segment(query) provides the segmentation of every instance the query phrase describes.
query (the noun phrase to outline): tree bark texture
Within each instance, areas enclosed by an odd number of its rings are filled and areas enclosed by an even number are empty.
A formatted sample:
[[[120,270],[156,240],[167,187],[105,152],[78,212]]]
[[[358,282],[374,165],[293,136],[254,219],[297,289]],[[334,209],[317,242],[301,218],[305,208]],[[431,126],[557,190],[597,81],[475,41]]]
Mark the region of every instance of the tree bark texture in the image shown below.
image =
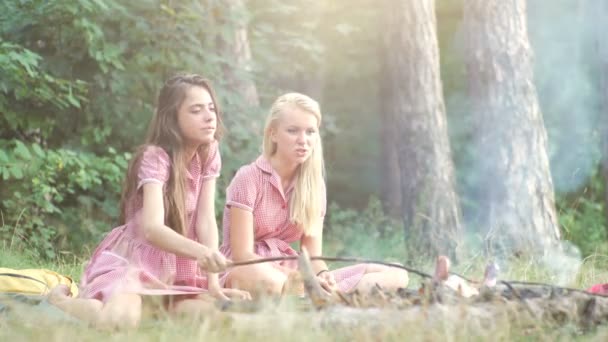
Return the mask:
[[[599,65],[601,106],[600,107],[601,146],[602,158],[602,174],[605,186],[604,195],[604,214],[608,223],[608,43],[605,36],[608,29],[608,0],[602,0],[594,3],[593,9],[595,9],[594,28],[594,39],[597,49]]]
[[[394,218],[400,218],[402,205],[401,180],[401,171],[399,165],[396,144],[398,135],[397,130],[393,122],[392,112],[390,109],[391,103],[383,102],[381,114],[382,118],[381,123],[381,146],[382,150],[381,177],[381,198],[385,213]],[[381,86],[380,96],[384,99],[389,99],[393,95],[391,82],[384,82]],[[392,71],[386,63],[383,63],[381,72],[384,80],[390,80]],[[390,49],[384,48],[379,57],[386,60]]]
[[[469,97],[475,124],[475,146],[477,158],[476,173],[478,192],[484,195],[479,198],[482,230],[486,232],[487,246],[502,252],[528,253],[543,250],[560,238],[554,199],[554,192],[547,151],[547,135],[539,105],[535,86],[533,82],[533,58],[527,30],[526,0],[464,0],[464,20],[466,40],[466,60]]]
[[[461,211],[454,187],[454,170],[448,138],[447,124],[439,68],[439,55],[436,31],[435,0],[419,0],[414,1],[386,1],[386,30],[385,43],[387,68],[391,72],[386,74],[385,123],[388,131],[394,130],[393,141],[384,143],[394,145],[400,171],[401,211],[407,236],[424,255],[454,254],[460,238],[461,226],[460,219]],[[386,160],[387,165],[394,161]]]

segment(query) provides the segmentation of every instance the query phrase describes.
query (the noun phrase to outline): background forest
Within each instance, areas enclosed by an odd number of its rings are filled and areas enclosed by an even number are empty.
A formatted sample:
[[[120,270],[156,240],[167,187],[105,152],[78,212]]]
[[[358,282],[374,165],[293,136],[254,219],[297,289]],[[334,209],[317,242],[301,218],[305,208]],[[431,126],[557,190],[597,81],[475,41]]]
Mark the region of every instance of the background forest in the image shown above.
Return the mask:
[[[521,172],[517,165],[529,165],[524,174],[536,175],[531,156],[547,156],[549,172],[541,192],[548,194],[549,214],[554,211],[560,238],[579,248],[559,247],[575,258],[608,253],[602,149],[605,139],[608,64],[601,42],[603,12],[582,1],[530,0],[524,17],[531,54],[530,83],[539,99],[521,104],[543,114],[531,124],[507,110],[485,119],[476,103],[488,87],[475,83],[474,59],[485,55],[475,48],[475,8],[467,4],[475,1],[443,0],[436,3],[436,35],[416,36],[420,23],[405,14],[399,19],[388,1],[356,0],[309,1],[249,0],[157,1],[71,0],[1,1],[0,6],[0,237],[2,247],[43,258],[86,257],[94,245],[117,223],[120,188],[131,151],[142,141],[161,81],[178,70],[204,74],[217,86],[228,134],[222,144],[223,167],[216,206],[220,218],[225,188],[238,167],[252,160],[260,151],[262,122],[271,101],[284,91],[300,91],[319,100],[324,114],[323,133],[330,208],[325,225],[325,254],[355,256],[412,261],[419,253],[488,252],[488,236],[497,232],[486,224],[487,216],[502,208],[487,209],[487,189],[515,189],[508,175],[493,177],[481,172],[480,163],[499,164],[500,151],[484,150],[478,133],[505,132],[501,139],[524,159],[506,161],[513,173]],[[419,51],[438,46],[436,79],[418,84],[407,82],[423,74],[424,62],[436,60]],[[533,128],[546,133],[546,146],[531,151],[517,133]],[[545,228],[536,230],[518,222],[517,236],[551,235]],[[445,218],[430,228],[416,219],[419,212]],[[431,111],[409,110],[438,94]],[[533,207],[526,217],[535,218],[545,215]],[[424,173],[439,178],[413,182]],[[493,146],[503,146],[494,140],[482,140]],[[447,236],[449,241],[437,242],[437,237]],[[437,185],[440,190],[420,190]],[[458,239],[451,239],[451,232],[458,232]]]

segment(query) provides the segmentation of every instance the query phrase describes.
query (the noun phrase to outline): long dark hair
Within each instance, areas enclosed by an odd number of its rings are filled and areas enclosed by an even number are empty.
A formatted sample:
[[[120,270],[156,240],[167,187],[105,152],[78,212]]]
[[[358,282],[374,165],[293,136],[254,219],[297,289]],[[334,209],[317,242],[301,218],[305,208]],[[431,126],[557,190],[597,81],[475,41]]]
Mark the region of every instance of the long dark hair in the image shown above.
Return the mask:
[[[129,164],[121,198],[121,208],[120,223],[125,224],[128,217],[128,203],[137,190],[137,175],[141,159],[145,148],[151,145],[162,147],[171,158],[171,170],[164,198],[165,216],[165,224],[184,236],[186,232],[185,219],[186,215],[185,200],[186,188],[185,181],[187,169],[187,162],[183,154],[183,138],[178,125],[177,115],[180,107],[185,99],[188,91],[191,87],[197,86],[205,88],[209,93],[214,104],[217,120],[217,126],[214,139],[219,140],[223,134],[223,129],[220,111],[216,95],[208,80],[199,75],[193,74],[181,74],[172,77],[166,81],[159,94],[155,113],[149,126],[144,145],[138,148]],[[197,152],[204,166],[208,156],[208,145],[201,145]]]

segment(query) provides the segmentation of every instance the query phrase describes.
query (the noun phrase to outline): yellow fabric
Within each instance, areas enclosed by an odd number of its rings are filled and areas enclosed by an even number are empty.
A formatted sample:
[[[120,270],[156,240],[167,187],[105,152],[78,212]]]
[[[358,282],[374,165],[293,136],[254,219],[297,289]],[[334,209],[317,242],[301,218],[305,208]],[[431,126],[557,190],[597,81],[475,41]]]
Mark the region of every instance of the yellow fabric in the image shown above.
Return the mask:
[[[61,284],[67,285],[70,288],[72,297],[78,296],[78,285],[69,277],[47,269],[13,269],[0,267],[0,292],[20,293],[34,295],[45,295],[54,287]]]

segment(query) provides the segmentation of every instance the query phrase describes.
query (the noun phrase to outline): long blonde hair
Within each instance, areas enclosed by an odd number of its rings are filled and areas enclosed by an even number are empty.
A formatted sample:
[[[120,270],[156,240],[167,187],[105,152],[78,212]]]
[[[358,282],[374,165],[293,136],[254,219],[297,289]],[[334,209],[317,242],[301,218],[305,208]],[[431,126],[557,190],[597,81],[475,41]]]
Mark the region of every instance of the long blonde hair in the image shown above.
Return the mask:
[[[322,204],[325,200],[322,190],[324,181],[324,165],[321,139],[319,135],[316,143],[313,147],[309,158],[297,168],[294,189],[290,203],[290,220],[301,227],[306,235],[315,235],[321,232],[321,226]],[[276,99],[272,106],[265,125],[263,144],[263,154],[269,160],[277,151],[276,143],[272,142],[271,135],[272,130],[276,128],[282,114],[289,110],[296,108],[314,115],[317,119],[317,128],[320,128],[322,116],[319,105],[316,101],[305,95],[298,93],[287,93]]]
[[[171,169],[166,190],[167,196],[164,196],[165,224],[184,236],[186,232],[186,207],[185,202],[187,162],[183,152],[184,141],[178,125],[178,112],[187,95],[189,89],[196,86],[206,89],[210,95],[215,107],[217,126],[214,139],[219,140],[223,133],[223,129],[219,107],[215,93],[208,80],[199,75],[190,74],[188,75],[176,75],[167,80],[159,93],[156,110],[148,129],[144,145],[138,148],[129,165],[121,199],[121,210],[120,223],[124,224],[128,218],[128,214],[131,208],[127,208],[130,199],[136,191],[138,170],[144,150],[151,145],[159,146],[167,152],[171,160]],[[208,145],[201,145],[197,152],[204,166],[208,156]]]

